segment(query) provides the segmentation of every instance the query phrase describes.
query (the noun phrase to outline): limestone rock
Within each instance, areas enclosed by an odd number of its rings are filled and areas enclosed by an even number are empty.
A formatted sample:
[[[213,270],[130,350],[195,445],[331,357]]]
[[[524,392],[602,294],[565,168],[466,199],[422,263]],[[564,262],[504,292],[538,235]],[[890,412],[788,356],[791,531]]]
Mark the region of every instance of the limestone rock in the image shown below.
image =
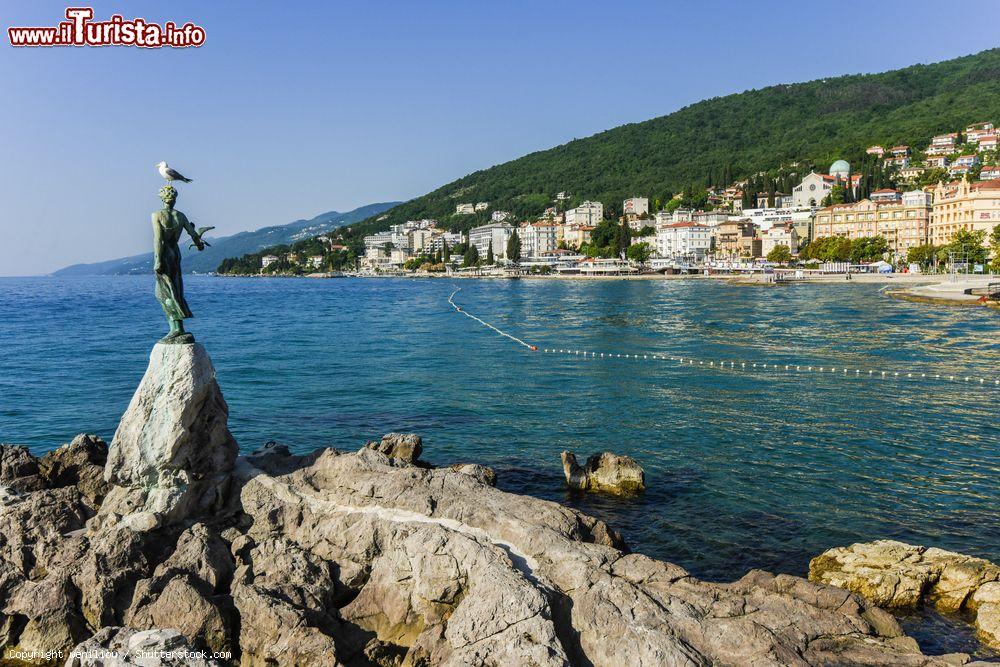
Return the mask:
[[[973,596],[973,605],[976,609],[976,625],[978,637],[986,644],[1000,650],[1000,582],[989,582],[982,585]]]
[[[191,575],[179,575],[170,577],[145,580],[137,586],[133,604],[125,616],[125,622],[130,627],[138,629],[153,629],[169,625],[178,631],[193,645],[204,646],[213,651],[225,651],[231,648],[230,641],[231,631],[223,609],[211,595],[207,595],[201,582]]]
[[[71,568],[71,576],[80,596],[79,605],[82,613],[91,627],[96,628],[119,624],[130,605],[136,585],[142,579],[150,576],[155,556],[162,546],[159,542],[122,526],[105,528],[102,532],[88,534],[86,540],[87,545]]]
[[[216,382],[214,367],[201,344],[170,345],[156,344],[152,351],[148,368],[112,440],[104,477],[117,486],[109,494],[100,510],[102,516],[141,515],[134,527],[145,528],[174,523],[220,503],[226,474],[232,467],[238,447],[227,427],[228,407]]]
[[[0,484],[15,492],[27,492],[45,489],[45,481],[40,472],[37,459],[23,446],[0,444]]]
[[[887,540],[830,549],[811,561],[809,576],[811,580],[841,587],[861,595],[880,606],[890,608],[913,608],[927,600],[943,612],[974,611],[979,635],[988,645],[1000,648],[1000,567],[986,560],[936,548],[928,548]]]
[[[618,495],[630,495],[645,489],[644,470],[629,456],[621,456],[608,452],[599,453],[589,457],[585,465],[580,467],[573,452],[563,451],[561,456],[567,484],[574,489],[585,491],[601,491]]]
[[[73,648],[65,667],[125,667],[135,665],[139,666],[178,667],[217,667],[219,663],[206,657],[189,645],[181,633],[171,629],[152,629],[139,631],[121,627],[105,627],[92,637]],[[137,654],[154,652],[161,655],[157,658],[144,658]]]
[[[44,455],[39,462],[40,469],[50,487],[76,486],[92,507],[98,507],[110,489],[110,483],[104,479],[104,467],[109,449],[102,439],[93,435],[79,434],[69,443]]]
[[[1000,580],[1000,568],[989,561],[935,548],[927,548],[890,540],[881,540],[869,543],[860,543],[828,550],[811,561],[809,576],[811,580],[842,587],[865,596],[879,606],[890,608],[906,608],[916,606],[926,598],[943,612],[955,612],[966,608],[978,588],[987,582]]]
[[[233,542],[233,550],[242,554],[233,595],[242,617],[241,647],[252,655],[266,657],[270,641],[285,645],[328,647],[342,663],[376,654],[406,664],[738,664],[939,665],[945,661],[923,655],[889,615],[847,591],[794,577],[755,572],[730,585],[701,582],[675,566],[638,555],[627,555],[596,537],[613,532],[558,504],[507,494],[454,471],[394,465],[389,459],[325,451],[301,466],[270,476],[243,459],[235,471],[242,510],[251,518],[245,538]],[[339,619],[314,615],[314,604],[324,596],[339,612]],[[310,567],[288,561],[313,555]],[[268,641],[246,631],[252,621]],[[317,572],[307,578],[295,572]]]
[[[496,486],[496,472],[491,468],[477,464],[453,464],[450,469],[462,474],[470,476],[484,484],[491,486]]]
[[[880,665],[936,666],[960,663],[963,656],[925,657],[892,616],[862,597],[830,584],[755,571],[730,584],[702,582],[676,565],[625,552],[621,538],[603,522],[556,503],[506,493],[489,485],[476,467],[432,469],[367,447],[352,455],[327,449],[293,457],[286,449],[274,448],[236,461],[221,509],[188,517],[183,526],[156,524],[139,533],[125,521],[91,522],[85,531],[89,504],[75,485],[22,493],[0,508],[0,640],[5,651],[81,648],[69,665],[128,665],[123,649],[232,650],[242,665],[569,665]],[[903,545],[874,551],[887,563],[932,561],[938,601],[978,612],[980,638],[995,638],[998,591],[987,562]],[[148,513],[143,488],[114,487],[104,502],[136,501],[133,523]],[[86,648],[118,650],[120,655],[95,659]],[[182,664],[206,665],[203,658],[184,656]]]
[[[383,436],[380,442],[368,442],[365,447],[379,452],[392,459],[396,459],[412,464],[417,462],[422,452],[422,440],[420,436],[413,434],[390,433]]]

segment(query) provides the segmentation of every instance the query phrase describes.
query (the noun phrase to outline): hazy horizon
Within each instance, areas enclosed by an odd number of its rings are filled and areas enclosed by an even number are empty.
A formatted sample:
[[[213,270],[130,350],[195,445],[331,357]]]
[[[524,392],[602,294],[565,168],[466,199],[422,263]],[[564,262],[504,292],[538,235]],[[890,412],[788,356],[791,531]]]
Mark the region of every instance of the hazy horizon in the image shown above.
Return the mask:
[[[150,248],[149,213],[160,205],[155,193],[162,183],[153,165],[162,159],[196,180],[180,186],[178,206],[200,225],[215,225],[218,237],[307,218],[329,210],[346,211],[374,202],[412,199],[471,172],[621,125],[664,115],[699,100],[774,84],[885,70],[950,59],[997,46],[990,21],[963,21],[941,29],[941,11],[962,17],[997,14],[996,5],[980,0],[955,3],[946,10],[931,2],[841,3],[815,6],[786,3],[733,7],[719,1],[672,7],[653,2],[474,5],[446,2],[418,6],[403,2],[360,7],[315,2],[241,10],[180,0],[169,5],[94,1],[95,20],[117,13],[161,23],[194,21],[206,28],[206,44],[198,49],[72,48],[14,49],[4,39],[0,67],[11,101],[0,109],[5,159],[0,162],[0,275],[45,274],[68,265],[141,254]],[[9,3],[4,26],[56,25],[67,4],[35,0]],[[932,42],[907,38],[940,27]]]

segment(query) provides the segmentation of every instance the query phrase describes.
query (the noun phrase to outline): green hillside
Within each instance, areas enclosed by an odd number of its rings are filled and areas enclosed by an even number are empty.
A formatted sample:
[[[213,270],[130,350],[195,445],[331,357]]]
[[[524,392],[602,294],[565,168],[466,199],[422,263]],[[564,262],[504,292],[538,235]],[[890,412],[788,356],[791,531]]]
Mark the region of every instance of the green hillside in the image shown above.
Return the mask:
[[[349,236],[355,238],[410,219],[435,218],[445,227],[461,230],[482,222],[489,214],[455,216],[456,203],[488,201],[491,209],[511,210],[520,218],[541,213],[559,190],[572,194],[571,204],[584,199],[602,200],[610,217],[617,214],[623,199],[638,194],[663,201],[690,185],[723,184],[726,176],[737,179],[794,162],[823,169],[840,156],[857,165],[869,144],[906,144],[921,150],[936,133],[959,130],[978,120],[1000,121],[1000,48],[975,55],[873,75],[854,75],[772,87],[705,100],[661,117],[616,128],[473,173],[349,228]]]

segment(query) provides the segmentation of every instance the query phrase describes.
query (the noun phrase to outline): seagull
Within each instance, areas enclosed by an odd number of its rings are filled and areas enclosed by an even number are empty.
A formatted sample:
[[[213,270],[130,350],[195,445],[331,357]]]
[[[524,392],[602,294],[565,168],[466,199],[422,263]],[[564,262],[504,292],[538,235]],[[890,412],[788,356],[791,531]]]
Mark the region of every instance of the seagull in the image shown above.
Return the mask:
[[[159,174],[168,182],[176,180],[188,183],[194,180],[185,177],[174,169],[168,166],[164,160],[155,165],[158,169]]]

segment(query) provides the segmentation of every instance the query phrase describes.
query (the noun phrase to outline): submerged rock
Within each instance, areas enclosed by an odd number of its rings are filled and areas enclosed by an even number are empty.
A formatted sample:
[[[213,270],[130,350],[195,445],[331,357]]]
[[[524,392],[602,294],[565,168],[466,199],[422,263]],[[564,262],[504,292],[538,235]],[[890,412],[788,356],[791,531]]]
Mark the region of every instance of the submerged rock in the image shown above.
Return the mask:
[[[630,495],[645,490],[644,471],[635,460],[627,456],[620,456],[606,451],[590,456],[584,466],[579,465],[573,452],[565,451],[561,454],[565,477],[570,488],[585,491],[601,491],[618,495]]]
[[[841,587],[863,596],[879,606],[889,608],[912,608],[929,601],[941,612],[967,611],[976,613],[976,623],[979,635],[987,645],[1000,649],[1000,639],[997,634],[1000,624],[1000,567],[986,560],[936,548],[930,548],[889,540],[882,540],[831,549],[811,560],[809,571],[809,580]]]
[[[236,458],[237,446],[227,427],[228,407],[216,382],[214,368],[204,348],[199,344],[170,345],[158,344],[153,347],[148,368],[112,440],[104,478],[114,484],[99,512],[103,523],[113,519],[121,520],[136,530],[150,530],[161,525],[176,523],[220,503],[226,476]]]

